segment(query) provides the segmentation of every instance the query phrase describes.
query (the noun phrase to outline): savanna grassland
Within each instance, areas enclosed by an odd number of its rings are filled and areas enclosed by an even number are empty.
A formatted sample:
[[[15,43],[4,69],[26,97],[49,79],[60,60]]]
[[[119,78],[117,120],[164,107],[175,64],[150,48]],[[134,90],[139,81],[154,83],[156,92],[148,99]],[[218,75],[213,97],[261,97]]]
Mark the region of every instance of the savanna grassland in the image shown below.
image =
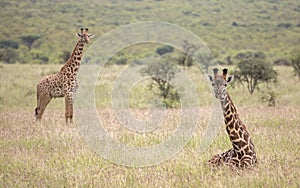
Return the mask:
[[[92,46],[97,39],[113,30],[125,25],[146,21],[158,21],[171,23],[186,29],[199,37],[213,53],[220,65],[228,67],[230,73],[234,70],[237,62],[231,62],[238,53],[248,51],[261,52],[266,56],[264,60],[277,65],[274,61],[281,60],[282,64],[288,65],[290,56],[300,48],[300,5],[298,0],[269,0],[265,1],[251,0],[244,1],[236,0],[221,1],[215,0],[202,1],[194,0],[185,1],[171,0],[114,0],[88,1],[22,0],[7,1],[0,0],[0,186],[1,187],[234,187],[300,187],[300,88],[299,79],[294,75],[292,66],[272,66],[278,72],[278,83],[267,87],[263,86],[250,95],[245,86],[234,83],[228,89],[232,99],[236,106],[241,119],[247,126],[256,147],[259,164],[252,169],[233,171],[226,167],[214,168],[207,165],[208,159],[214,154],[223,152],[231,147],[224,125],[220,123],[216,138],[203,152],[199,150],[211,118],[213,97],[205,76],[195,65],[184,69],[195,86],[198,96],[199,114],[200,118],[190,140],[182,150],[169,160],[149,167],[127,167],[115,164],[97,154],[87,143],[77,123],[66,125],[64,118],[64,100],[60,98],[51,100],[40,123],[34,120],[34,110],[36,106],[36,85],[41,78],[57,72],[70,54],[77,40],[75,35],[81,27],[86,28],[97,36],[87,45]],[[103,122],[103,126],[111,137],[121,143],[137,147],[145,147],[159,144],[174,133],[178,126],[182,112],[180,107],[165,109],[167,115],[155,131],[147,133],[133,131],[121,125],[112,108],[113,87],[121,72],[130,66],[134,60],[150,57],[158,57],[157,49],[161,44],[153,44],[134,45],[115,54],[99,74],[99,78],[95,86],[95,104],[98,115]],[[151,115],[151,106],[155,98],[148,88],[151,79],[143,79],[131,88],[128,100],[131,114],[139,120],[147,120]],[[269,107],[267,103],[261,100],[263,96],[268,96],[269,88],[275,95],[275,106]],[[169,54],[171,57],[184,54],[178,51]],[[75,123],[79,115],[74,113]],[[98,58],[96,53],[92,58]]]
[[[199,121],[192,137],[184,149],[171,159],[160,164],[149,167],[135,168],[116,165],[102,158],[87,145],[76,124],[66,125],[64,121],[64,99],[54,99],[49,105],[40,124],[34,121],[34,110],[36,103],[35,86],[39,79],[46,75],[51,74],[59,70],[59,65],[1,65],[0,72],[1,83],[0,90],[0,143],[1,150],[0,163],[0,178],[1,187],[18,187],[65,186],[126,187],[230,187],[234,186],[251,187],[299,187],[300,163],[299,157],[300,131],[299,127],[300,119],[299,80],[292,75],[292,67],[275,67],[279,74],[275,107],[267,107],[266,103],[261,102],[259,92],[250,96],[242,86],[229,87],[229,91],[237,107],[241,118],[247,126],[251,134],[256,147],[259,163],[255,168],[236,172],[232,171],[226,167],[212,168],[205,163],[213,154],[222,152],[231,147],[224,125],[220,125],[220,131],[214,141],[204,152],[200,152],[199,148],[211,111],[209,103],[201,104],[201,114],[203,118]],[[97,103],[107,92],[96,86],[96,105],[100,116],[105,123],[105,129],[112,134],[112,137],[120,142],[138,147],[147,146],[160,143],[175,130],[180,116],[177,109],[170,110],[170,114],[155,133],[142,134],[122,128],[109,107],[109,101]],[[205,87],[207,83],[203,75],[195,75],[197,67],[189,68],[191,78],[195,78],[197,90],[203,97],[211,98],[209,87]],[[110,65],[106,69],[99,78],[106,80],[105,84],[113,83],[119,71],[127,67]],[[148,116],[145,108],[132,108],[132,112],[138,118],[142,119]],[[134,89],[136,93],[144,87],[140,84]],[[130,100],[140,100],[140,97],[131,96]]]

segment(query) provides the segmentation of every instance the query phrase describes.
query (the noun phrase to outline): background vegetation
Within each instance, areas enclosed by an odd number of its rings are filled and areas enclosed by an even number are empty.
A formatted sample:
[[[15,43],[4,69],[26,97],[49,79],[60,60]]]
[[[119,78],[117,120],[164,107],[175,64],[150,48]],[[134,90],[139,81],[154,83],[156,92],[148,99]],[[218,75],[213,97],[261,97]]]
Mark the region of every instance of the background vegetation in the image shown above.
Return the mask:
[[[70,54],[76,41],[75,33],[82,27],[87,27],[98,37],[120,26],[141,21],[160,21],[173,23],[188,29],[201,38],[218,57],[220,61],[224,61],[228,56],[232,56],[243,50],[261,51],[265,53],[268,60],[273,61],[279,58],[287,58],[295,48],[299,48],[300,16],[300,6],[297,0],[283,1],[278,0],[258,1],[251,0],[243,1],[236,0],[226,1],[199,1],[193,0],[189,1],[155,0],[117,0],[111,1],[107,0],[95,1],[91,0],[83,1],[76,0],[72,1],[25,0],[23,1],[18,0],[14,1],[0,1],[0,8],[1,14],[0,21],[1,25],[0,46],[2,53],[10,54],[11,60],[0,59],[4,62],[9,63],[62,63],[67,50]]]
[[[282,1],[278,0],[259,1],[255,0],[240,1],[236,0],[225,1],[211,0],[206,1],[140,0],[114,0],[88,1],[25,0],[7,1],[0,1],[0,154],[0,187],[89,186],[112,187],[172,187],[176,186],[187,187],[231,187],[235,186],[250,187],[299,187],[300,165],[299,155],[300,135],[300,88],[299,79],[300,5],[297,0]],[[192,62],[186,54],[170,47],[159,44],[141,44],[132,46],[122,50],[113,56],[101,72],[95,91],[98,114],[103,119],[106,129],[113,138],[125,144],[141,147],[159,143],[175,131],[180,115],[180,108],[168,108],[168,116],[157,131],[145,134],[129,131],[120,124],[111,109],[113,85],[120,72],[140,58],[158,56],[178,64],[177,68],[184,69],[194,83],[198,93],[202,119],[198,123],[193,138],[184,149],[172,159],[156,166],[143,168],[129,168],[115,165],[101,158],[88,147],[80,134],[76,124],[67,126],[64,122],[64,99],[56,99],[51,101],[40,124],[34,122],[34,109],[36,105],[36,84],[43,77],[57,72],[68,57],[77,41],[76,34],[81,27],[88,27],[96,36],[91,43],[104,34],[122,25],[141,21],[160,21],[173,23],[186,28],[201,38],[212,51],[216,59],[209,57],[198,57],[211,60],[202,65],[203,70],[207,71],[208,67],[217,64],[229,68],[230,74],[235,74],[248,55],[252,54],[249,61],[264,65],[276,76],[277,84],[260,85],[260,91],[250,94],[245,84],[238,84],[238,76],[229,89],[232,99],[236,105],[242,120],[247,126],[256,146],[259,163],[257,167],[249,170],[234,172],[225,167],[214,169],[206,165],[206,161],[214,154],[222,152],[231,147],[228,137],[223,126],[213,144],[204,153],[198,150],[210,117],[212,94],[206,79],[197,66],[190,66]],[[147,79],[136,84],[130,94],[129,102],[133,115],[142,120],[149,117],[149,103],[157,97],[148,89],[153,80]],[[176,100],[168,102],[178,107],[177,94],[173,93]],[[260,77],[262,72],[254,73]],[[190,46],[186,44],[187,52]]]

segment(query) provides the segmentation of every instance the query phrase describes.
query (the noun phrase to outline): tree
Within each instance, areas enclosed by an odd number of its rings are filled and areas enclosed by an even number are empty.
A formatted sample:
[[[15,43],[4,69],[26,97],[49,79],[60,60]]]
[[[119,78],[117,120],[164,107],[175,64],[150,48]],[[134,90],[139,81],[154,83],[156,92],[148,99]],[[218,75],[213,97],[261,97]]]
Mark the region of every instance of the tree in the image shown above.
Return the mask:
[[[294,55],[290,58],[290,62],[292,66],[294,68],[294,72],[296,76],[297,74],[300,79],[300,53],[296,53],[298,54]]]
[[[141,70],[141,74],[144,76],[150,76],[154,82],[149,85],[149,90],[151,90],[154,94],[160,96],[158,97],[162,97],[164,103],[165,103],[166,107],[175,107],[179,100],[179,96],[175,89],[171,84],[171,80],[175,77],[176,72],[178,71],[177,67],[169,61],[158,61],[147,64],[147,67]]]
[[[265,56],[249,56],[245,58],[241,58],[237,65],[236,69],[233,74],[234,74],[236,79],[241,83],[246,82],[249,93],[252,94],[256,90],[254,89],[259,89],[259,85],[260,85],[264,83],[266,84],[271,83],[276,83],[277,81],[277,73],[273,68],[271,64],[269,63],[263,58],[261,58]]]
[[[207,74],[208,73],[208,69],[209,67],[217,64],[217,62],[215,58],[215,55],[212,53],[208,54],[205,53],[198,55],[197,58],[200,62],[200,63],[205,70]]]
[[[240,61],[244,59],[255,58],[265,60],[266,58],[265,54],[262,52],[245,51],[246,52],[241,52],[237,54],[234,58],[236,61]]]
[[[183,65],[183,69],[185,69],[185,66],[192,66],[192,61],[193,61],[191,57],[189,56],[193,56],[193,55],[199,47],[195,46],[197,45],[192,44],[185,40],[184,41],[183,47],[184,53],[184,57],[180,60],[182,61],[178,61],[180,62],[178,63]]]
[[[156,49],[156,53],[160,55],[161,56],[167,53],[170,53],[174,51],[174,48],[171,46],[165,45],[161,47],[159,47]]]
[[[9,48],[18,49],[19,47],[19,46],[18,42],[11,40],[3,40],[1,41],[0,42],[0,48]]]
[[[290,66],[291,64],[289,60],[290,59],[284,58],[281,58],[274,60],[274,63],[273,61],[274,65],[283,65]]]
[[[225,59],[225,60],[227,63],[227,65],[232,65],[233,64],[232,57],[231,56],[227,56]]]
[[[4,61],[2,62],[9,64],[13,64],[17,62],[18,57],[18,53],[14,50],[10,48],[4,48],[6,49],[1,49],[0,52],[0,61]]]
[[[22,36],[20,37],[24,45],[27,46],[29,51],[31,50],[33,44],[36,40],[40,38],[40,36],[34,35],[24,35],[26,36]]]

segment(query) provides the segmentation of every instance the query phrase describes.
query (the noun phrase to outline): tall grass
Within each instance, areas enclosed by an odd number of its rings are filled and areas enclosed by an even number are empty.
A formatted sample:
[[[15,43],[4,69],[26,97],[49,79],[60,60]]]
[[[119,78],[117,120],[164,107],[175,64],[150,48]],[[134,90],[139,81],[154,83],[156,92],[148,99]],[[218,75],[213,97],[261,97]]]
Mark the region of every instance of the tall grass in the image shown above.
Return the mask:
[[[54,187],[61,186],[72,187],[76,186],[81,187],[93,186],[98,187],[231,187],[299,187],[300,165],[299,155],[300,151],[300,117],[300,88],[298,79],[292,76],[292,69],[288,67],[275,67],[279,72],[279,84],[276,88],[277,98],[275,107],[267,107],[266,103],[261,103],[259,93],[250,96],[242,86],[230,87],[229,91],[240,115],[241,120],[246,124],[256,147],[259,163],[254,169],[235,172],[226,167],[212,168],[205,163],[214,154],[222,152],[232,147],[231,146],[223,125],[217,137],[207,150],[199,153],[199,147],[210,116],[210,109],[209,102],[201,105],[201,117],[203,117],[199,122],[192,138],[182,151],[169,160],[157,165],[141,168],[127,167],[116,165],[96,154],[86,143],[82,137],[76,124],[68,125],[64,124],[64,99],[55,99],[50,103],[41,122],[36,124],[33,117],[33,110],[36,104],[35,87],[38,81],[45,75],[59,70],[59,66],[4,65],[0,70],[0,153],[0,187]],[[158,130],[148,134],[142,134],[128,130],[120,124],[110,108],[109,100],[102,102],[101,98],[97,98],[98,113],[105,123],[105,128],[113,138],[124,144],[140,147],[160,143],[176,129],[178,116],[175,108],[171,110],[170,114]],[[104,85],[98,84],[96,90],[97,96],[110,95],[108,91],[99,88],[110,88],[114,78],[118,71],[124,68],[111,66],[102,75]],[[132,108],[132,114],[142,120],[148,117],[147,108]],[[211,97],[209,89],[201,85],[207,81],[203,80],[201,84],[197,85],[197,91],[205,96]],[[132,99],[134,104],[135,93],[139,94],[139,88],[143,85],[137,85],[134,89]],[[191,75],[201,81],[201,75],[192,74],[198,72],[190,70]]]

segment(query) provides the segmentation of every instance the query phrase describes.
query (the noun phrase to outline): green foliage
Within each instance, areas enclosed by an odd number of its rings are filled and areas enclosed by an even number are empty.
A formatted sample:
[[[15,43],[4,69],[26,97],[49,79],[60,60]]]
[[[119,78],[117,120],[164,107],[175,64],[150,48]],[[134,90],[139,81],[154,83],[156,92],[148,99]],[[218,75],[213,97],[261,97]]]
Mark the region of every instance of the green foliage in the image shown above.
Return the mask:
[[[125,65],[127,62],[127,58],[123,56],[121,57],[119,57],[115,59],[115,64],[120,65]]]
[[[19,47],[19,46],[18,42],[17,42],[13,40],[4,40],[0,41],[0,48],[9,48],[18,49]]]
[[[291,27],[293,25],[290,23],[281,23],[276,26],[279,28],[283,28],[287,29]]]
[[[185,39],[183,46],[184,54],[183,58],[179,59],[182,60],[178,62],[181,66],[182,64],[184,69],[185,67],[186,66],[192,66],[193,61],[191,57],[192,56],[193,56],[195,52],[198,48],[193,44],[191,44],[187,41]]]
[[[121,51],[119,52],[112,57],[108,62],[108,64],[125,65],[126,65],[129,60],[128,59],[132,60],[129,58],[131,57],[129,57],[124,54],[126,54],[126,50],[125,53],[122,51]],[[129,56],[129,51],[128,54]]]
[[[24,35],[26,36],[21,36],[20,38],[25,46],[27,46],[29,51],[30,51],[34,42],[40,38],[40,36],[34,35]]]
[[[50,59],[46,56],[39,50],[33,49],[35,50],[32,50],[28,53],[30,53],[30,62],[34,64],[47,64],[49,60]]]
[[[231,56],[227,56],[225,59],[227,65],[233,65],[234,63]]]
[[[1,40],[0,43],[0,61],[1,61],[8,64],[12,64],[17,62],[18,58],[18,54],[16,50],[14,50],[19,48],[19,43],[13,40]]]
[[[262,102],[267,102],[269,107],[274,106],[275,106],[276,99],[276,95],[275,91],[270,89],[271,88],[267,88],[267,90],[262,92],[262,96],[261,98]]]
[[[71,51],[77,39],[75,35],[80,27],[88,27],[98,38],[119,26],[126,24],[147,21],[158,21],[169,22],[183,27],[195,34],[206,43],[210,49],[219,53],[219,58],[224,59],[243,49],[252,49],[256,51],[262,51],[271,59],[289,53],[297,44],[297,40],[299,33],[299,4],[298,0],[285,1],[278,3],[274,3],[274,1],[244,1],[236,3],[236,1],[211,1],[203,2],[195,0],[187,1],[174,1],[170,0],[158,1],[123,1],[119,0],[109,1],[110,0],[96,1],[89,0],[76,2],[63,0],[58,2],[42,0],[41,1],[23,0],[19,0],[11,1],[5,0],[0,2],[1,6],[0,26],[1,32],[0,41],[9,40],[18,42],[20,48],[27,47],[27,49],[38,49],[42,51],[43,55],[49,58],[49,63],[60,63],[61,60],[59,56],[64,50]],[[17,50],[18,56],[21,57],[20,62],[25,63],[32,63],[29,52],[24,54],[24,50]],[[31,44],[22,42],[22,37],[31,35],[34,36],[43,36]],[[159,33],[162,37],[169,33]],[[152,50],[155,53],[156,48]]]
[[[295,76],[296,74],[300,79],[300,53],[296,53],[296,54],[292,56],[294,57],[291,57],[290,61],[292,66],[294,69]]]
[[[281,58],[277,59],[273,62],[275,66],[276,65],[283,65],[287,66],[291,65],[290,61],[286,58]]]
[[[162,56],[163,55],[167,53],[170,53],[174,51],[174,48],[171,46],[165,45],[161,47],[159,47],[156,49],[156,53]]]
[[[208,54],[202,54],[198,55],[197,59],[200,61],[200,65],[203,67],[206,72],[207,74],[208,72],[208,70],[210,66],[213,66],[217,64],[217,63],[220,64],[216,59],[216,56],[212,53]]]
[[[246,52],[240,52],[236,55],[235,55],[234,59],[238,61],[240,61],[246,59],[252,59],[250,58],[265,60],[266,58],[265,54],[262,52],[244,51]]]
[[[144,76],[149,76],[151,77],[153,81],[149,86],[149,90],[153,91],[153,93],[162,98],[164,103],[167,107],[176,107],[178,104],[179,100],[179,96],[177,92],[173,86],[172,87],[171,81],[175,76],[175,75],[178,70],[176,66],[172,63],[169,61],[154,61],[156,62],[149,63],[146,68],[145,68],[141,70],[141,74]]]
[[[17,62],[18,56],[17,52],[11,48],[6,48],[4,49],[0,49],[0,61],[8,64],[12,64]]]
[[[234,58],[238,59],[238,61],[236,69],[234,72],[235,78],[241,83],[245,82],[247,84],[247,88],[250,94],[254,94],[252,93],[257,89],[259,89],[259,85],[263,83],[275,83],[277,80],[277,72],[273,69],[272,65],[265,60],[265,56],[263,53],[259,52],[246,52],[244,53],[240,53]]]
[[[59,57],[60,59],[60,64],[64,64],[69,58],[71,54],[69,51],[65,50],[63,50]]]

